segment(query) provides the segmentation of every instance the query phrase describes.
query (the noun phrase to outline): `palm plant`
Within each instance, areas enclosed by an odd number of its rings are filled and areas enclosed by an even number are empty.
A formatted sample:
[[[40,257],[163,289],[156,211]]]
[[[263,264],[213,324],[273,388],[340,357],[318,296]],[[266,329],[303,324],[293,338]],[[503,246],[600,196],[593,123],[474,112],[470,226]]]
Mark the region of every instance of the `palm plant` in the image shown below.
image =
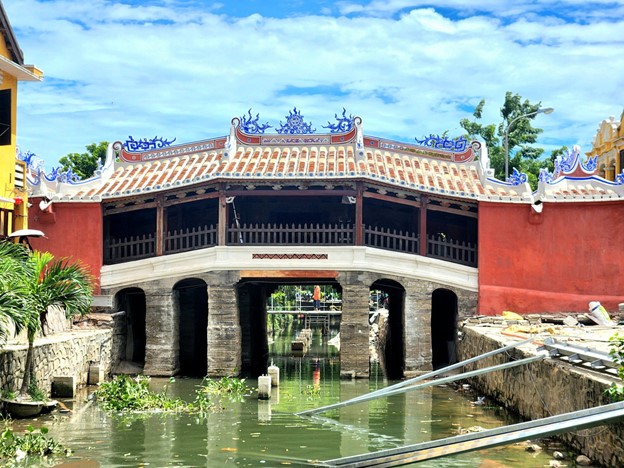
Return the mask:
[[[67,318],[88,313],[91,304],[92,294],[91,277],[81,264],[71,262],[65,258],[56,259],[50,252],[27,252],[26,256],[20,253],[8,261],[14,265],[14,272],[10,281],[10,299],[22,309],[21,324],[27,330],[28,348],[22,384],[19,393],[20,397],[25,397],[28,392],[33,366],[33,347],[36,334],[42,330],[47,318],[48,308],[55,306],[64,309]]]
[[[0,244],[0,343],[4,343],[8,335],[11,322],[15,328],[16,333],[19,333],[25,325],[26,321],[26,313],[22,307],[19,296],[14,285],[18,283],[23,271],[29,252],[22,244],[17,244],[7,241],[2,241]]]

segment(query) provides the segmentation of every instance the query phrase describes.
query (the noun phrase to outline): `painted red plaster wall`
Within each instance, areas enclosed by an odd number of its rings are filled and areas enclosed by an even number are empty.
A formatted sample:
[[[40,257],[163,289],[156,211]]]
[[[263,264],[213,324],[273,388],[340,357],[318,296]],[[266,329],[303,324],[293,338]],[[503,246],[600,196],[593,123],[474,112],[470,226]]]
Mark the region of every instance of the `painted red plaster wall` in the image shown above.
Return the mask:
[[[100,294],[100,270],[102,265],[103,235],[101,207],[99,203],[56,203],[51,204],[51,210],[41,211],[39,205],[41,199],[36,198],[31,200],[32,205],[29,210],[29,228],[41,230],[45,233],[46,238],[31,238],[31,244],[35,250],[48,251],[59,257],[69,257],[85,264],[95,279],[95,294]]]
[[[481,202],[479,208],[479,313],[489,315],[500,314],[504,309],[520,313],[556,312],[588,312],[588,301],[597,300],[610,312],[618,311],[618,303],[624,303],[624,202],[576,203],[544,203],[542,214],[538,214],[528,205]]]

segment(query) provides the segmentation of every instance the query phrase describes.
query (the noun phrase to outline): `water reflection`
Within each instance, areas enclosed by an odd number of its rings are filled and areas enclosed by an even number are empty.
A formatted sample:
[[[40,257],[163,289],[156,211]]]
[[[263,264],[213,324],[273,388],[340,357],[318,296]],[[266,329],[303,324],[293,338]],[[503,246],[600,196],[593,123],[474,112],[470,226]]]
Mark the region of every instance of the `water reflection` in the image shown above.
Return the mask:
[[[432,387],[350,406],[312,417],[297,417],[294,412],[342,401],[389,385],[373,365],[370,380],[339,380],[339,357],[326,344],[326,340],[315,339],[308,355],[296,358],[277,353],[272,354],[273,361],[280,369],[280,386],[272,389],[270,400],[258,400],[255,393],[240,402],[221,401],[220,410],[205,416],[149,414],[127,416],[104,412],[98,405],[85,400],[86,393],[72,405],[73,413],[54,413],[37,420],[35,424],[50,427],[50,434],[75,451],[71,461],[84,462],[95,460],[102,467],[151,466],[155,467],[174,466],[198,467],[227,465],[277,467],[287,463],[291,466],[308,466],[314,461],[338,458],[456,435],[462,430],[478,427],[492,428],[514,421],[497,407],[472,405],[475,394],[465,395],[447,387]],[[547,467],[550,459],[547,453],[528,454],[518,445],[420,463],[419,467]],[[171,395],[190,400],[200,380],[181,378],[170,384],[167,379],[153,379],[152,387],[159,391],[166,385]],[[33,421],[15,422],[15,426],[25,427]],[[287,350],[288,341],[274,344]],[[251,380],[247,383],[253,388],[258,382]]]

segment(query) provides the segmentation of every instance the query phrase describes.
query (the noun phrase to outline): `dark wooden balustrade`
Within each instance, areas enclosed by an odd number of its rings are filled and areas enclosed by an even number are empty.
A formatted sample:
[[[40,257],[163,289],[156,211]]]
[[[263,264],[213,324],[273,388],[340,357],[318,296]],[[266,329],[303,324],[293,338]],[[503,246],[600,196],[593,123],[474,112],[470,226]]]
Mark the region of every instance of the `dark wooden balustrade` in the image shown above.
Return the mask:
[[[118,263],[141,259],[155,256],[155,236],[152,234],[139,236],[131,236],[127,238],[117,239],[110,239],[105,242],[104,251],[104,263],[109,264]]]
[[[354,238],[354,226],[349,224],[299,224],[295,225],[261,224],[245,224],[238,226],[232,225],[228,231],[228,245],[242,244],[248,245],[352,245]]]
[[[470,266],[477,266],[477,249],[476,245],[470,244],[464,241],[460,241],[433,235],[435,236],[427,236],[427,256],[430,257]]]
[[[164,240],[165,244],[164,249],[164,254],[170,254],[199,249],[217,245],[218,241],[216,224],[211,226],[196,227],[179,230],[174,230],[166,234]]]
[[[335,246],[354,245],[355,227],[350,224],[301,224],[291,225],[260,223],[255,224],[231,225],[226,233],[227,244],[231,246],[242,245],[268,245]],[[418,255],[420,241],[417,233],[375,226],[364,226],[364,246]],[[167,232],[164,237],[164,254],[172,254],[216,246],[218,242],[218,226],[211,225]],[[142,236],[108,240],[105,244],[105,263],[111,264],[135,260],[155,256],[155,235],[144,235]],[[477,267],[477,247],[473,244],[436,235],[427,237],[427,256],[469,266]]]
[[[411,232],[402,232],[395,229],[391,230],[376,226],[366,226],[364,230],[364,243],[366,246],[395,251],[416,254],[419,252],[419,243],[418,234]]]

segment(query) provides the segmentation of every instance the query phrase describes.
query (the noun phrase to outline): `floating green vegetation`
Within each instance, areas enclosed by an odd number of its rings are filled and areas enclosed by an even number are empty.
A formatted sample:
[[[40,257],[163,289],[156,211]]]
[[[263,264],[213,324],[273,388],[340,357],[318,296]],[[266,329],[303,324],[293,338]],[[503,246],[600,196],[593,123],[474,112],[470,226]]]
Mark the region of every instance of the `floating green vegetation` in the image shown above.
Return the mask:
[[[102,403],[103,407],[108,410],[117,411],[155,411],[155,410],[167,412],[195,412],[195,408],[191,405],[179,399],[170,397],[167,393],[167,388],[165,387],[162,392],[155,392],[149,389],[150,378],[145,376],[132,377],[124,375],[117,375],[112,381],[101,383],[98,389],[95,393],[96,400]]]
[[[43,458],[45,459],[71,455],[71,451],[47,435],[48,429],[44,427],[37,429],[29,425],[24,435],[16,435],[10,428],[6,428],[0,435],[0,463],[4,466],[31,466],[27,458],[34,457]]]
[[[619,365],[618,372],[619,377],[624,383],[624,336],[620,335],[617,333],[609,338],[611,345],[609,354],[613,359],[615,363]],[[621,384],[612,383],[610,387],[605,392],[612,402],[624,401],[624,386]]]
[[[132,377],[124,375],[118,375],[113,380],[101,384],[95,394],[96,400],[102,404],[105,409],[113,411],[126,412],[145,412],[150,411],[196,413],[206,413],[217,409],[216,400],[221,402],[225,400],[234,401],[240,401],[250,390],[245,383],[245,379],[230,377],[225,377],[218,379],[205,378],[195,391],[195,398],[193,403],[188,403],[180,399],[169,397],[166,386],[162,392],[155,392],[149,389],[150,378],[145,376]],[[175,382],[172,378],[169,382]]]
[[[218,399],[221,403],[225,400],[234,401],[241,401],[249,393],[250,389],[246,384],[244,378],[228,377],[224,377],[217,379],[213,379],[205,377],[200,385],[196,390],[196,395],[194,403],[200,413],[203,413],[216,408],[216,404],[215,400]]]

